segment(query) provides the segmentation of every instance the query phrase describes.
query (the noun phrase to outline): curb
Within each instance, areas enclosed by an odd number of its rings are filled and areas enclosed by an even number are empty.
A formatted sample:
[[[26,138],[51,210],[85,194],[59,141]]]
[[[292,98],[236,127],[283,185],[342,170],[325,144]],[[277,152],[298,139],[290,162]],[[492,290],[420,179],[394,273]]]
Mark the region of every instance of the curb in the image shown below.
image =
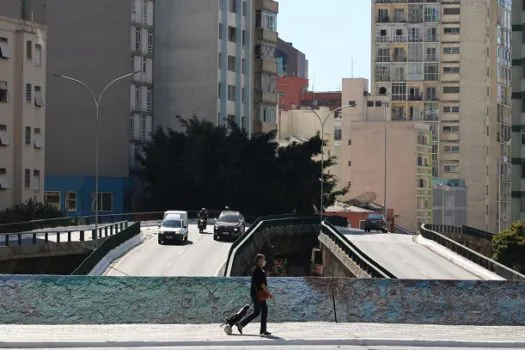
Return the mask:
[[[166,347],[179,347],[228,346],[233,348],[241,346],[344,346],[387,346],[410,347],[439,347],[486,348],[505,348],[512,349],[525,347],[525,341],[504,341],[432,340],[390,339],[361,338],[347,339],[305,340],[288,340],[276,337],[271,337],[248,341],[244,340],[237,341],[227,340],[222,341],[218,340],[182,341],[69,341],[59,342],[53,341],[47,342],[43,341],[35,342],[0,342],[0,348],[5,348],[9,349],[16,348],[36,349],[51,348],[123,348],[130,347],[134,348],[147,347],[157,348]]]

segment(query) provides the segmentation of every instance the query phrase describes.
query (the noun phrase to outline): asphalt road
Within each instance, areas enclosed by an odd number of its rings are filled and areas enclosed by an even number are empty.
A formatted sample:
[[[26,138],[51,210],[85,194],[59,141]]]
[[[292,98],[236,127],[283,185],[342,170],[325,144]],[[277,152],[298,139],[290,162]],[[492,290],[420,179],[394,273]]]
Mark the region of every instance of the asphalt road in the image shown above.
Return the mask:
[[[158,245],[156,234],[151,234],[151,238],[128,253],[111,265],[104,275],[113,276],[216,276],[227,258],[231,242],[213,240],[213,225],[208,225],[205,233],[199,234],[196,225],[189,224],[189,242],[169,245]]]
[[[476,280],[481,278],[435,253],[425,246],[415,243],[412,239],[413,237],[408,235],[373,233],[366,234],[362,233],[346,234],[348,239],[372,259],[399,278],[410,279],[449,279]]]

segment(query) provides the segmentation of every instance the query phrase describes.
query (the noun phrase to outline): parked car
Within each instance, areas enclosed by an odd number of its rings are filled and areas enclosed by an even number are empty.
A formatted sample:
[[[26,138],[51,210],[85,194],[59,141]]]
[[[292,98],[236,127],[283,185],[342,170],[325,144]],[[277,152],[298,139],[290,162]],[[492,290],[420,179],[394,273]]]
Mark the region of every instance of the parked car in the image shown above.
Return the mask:
[[[367,216],[367,217],[364,224],[364,231],[367,232],[371,232],[371,230],[382,231],[383,233],[387,233],[388,231],[388,224],[383,214],[376,213],[372,213]]]
[[[239,211],[226,210],[221,212],[219,216],[216,220],[214,227],[214,240],[218,240],[224,237],[232,238],[236,239],[240,237],[245,231],[245,220],[243,216]]]

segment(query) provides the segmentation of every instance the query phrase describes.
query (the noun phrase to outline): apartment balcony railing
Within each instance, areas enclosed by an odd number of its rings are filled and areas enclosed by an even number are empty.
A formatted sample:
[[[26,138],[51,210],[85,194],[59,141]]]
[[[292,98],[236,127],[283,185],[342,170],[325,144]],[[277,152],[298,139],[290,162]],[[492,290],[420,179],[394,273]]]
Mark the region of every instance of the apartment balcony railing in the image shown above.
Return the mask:
[[[425,95],[424,98],[425,101],[439,101],[439,98],[437,96],[433,95]]]
[[[379,43],[387,43],[392,41],[392,38],[389,36],[376,36],[376,42]]]
[[[397,42],[406,42],[408,37],[405,35],[394,35],[392,39],[392,41]]]
[[[425,35],[424,37],[424,41],[427,42],[439,42],[440,40],[440,36],[438,35]]]
[[[378,16],[376,19],[376,23],[389,23],[391,22],[389,16]]]
[[[423,40],[422,36],[409,36],[408,41],[411,42],[422,42]]]
[[[408,98],[409,101],[422,101],[423,99],[423,95],[421,94],[416,94],[412,95],[409,95]]]
[[[401,121],[406,120],[406,114],[402,113],[393,113],[392,116],[392,120],[395,121]]]
[[[439,59],[438,55],[425,55],[425,61],[429,62],[434,61],[434,62],[439,61]]]
[[[407,61],[407,57],[404,55],[400,55],[396,56],[393,56],[392,58],[392,62],[405,62]]]
[[[417,16],[419,17],[410,17],[409,15],[407,22],[410,23],[422,23],[423,21],[423,17],[421,16],[422,17]]]

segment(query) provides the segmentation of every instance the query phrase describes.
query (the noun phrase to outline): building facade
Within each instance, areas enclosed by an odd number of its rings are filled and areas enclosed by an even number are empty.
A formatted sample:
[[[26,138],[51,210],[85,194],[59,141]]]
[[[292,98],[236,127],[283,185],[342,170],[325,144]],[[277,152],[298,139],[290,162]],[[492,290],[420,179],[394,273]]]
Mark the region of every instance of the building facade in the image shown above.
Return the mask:
[[[519,221],[525,220],[525,53],[524,49],[525,45],[525,25],[523,20],[525,12],[525,8],[523,2],[515,0],[512,4],[512,139],[511,143],[512,171],[512,221]]]
[[[110,1],[100,0],[4,0],[0,9],[0,14],[9,13],[17,18],[30,19],[48,26],[47,74],[46,113],[46,160],[45,201],[59,208],[69,215],[90,215],[94,213],[95,203],[95,149],[96,129],[95,106],[88,92],[79,85],[67,80],[54,77],[54,73],[65,75],[84,81],[97,96],[112,79],[135,71],[139,72],[131,78],[117,82],[107,90],[100,105],[99,134],[100,139],[99,206],[101,213],[111,213],[129,211],[131,203],[131,191],[130,168],[134,166],[135,153],[140,151],[142,143],[151,139],[153,106],[153,23],[153,0]]]
[[[37,201],[43,201],[44,197],[46,116],[45,109],[47,88],[46,83],[46,72],[47,28],[43,26],[33,22],[4,17],[0,17],[0,211],[34,197]]]
[[[254,57],[254,90],[253,101],[254,105],[253,126],[253,132],[268,132],[277,128],[277,105],[278,101],[277,82],[277,72],[276,51],[278,39],[277,26],[278,5],[277,1],[271,0],[254,0],[255,18]]]
[[[396,215],[396,223],[405,228],[415,232],[421,223],[432,223],[432,176],[431,143],[432,137],[429,125],[421,122],[411,121],[392,121],[389,108],[390,102],[388,96],[372,95],[368,93],[368,80],[359,78],[343,79],[342,86],[342,100],[355,104],[355,107],[345,108],[335,121],[334,154],[338,159],[338,170],[337,175],[342,185],[350,184],[350,190],[346,197],[354,199],[370,192],[373,202],[383,205],[385,192],[384,181],[386,176],[387,209],[393,209]],[[385,153],[385,131],[386,133],[386,156]]]
[[[285,41],[280,38],[278,40],[276,53],[279,77],[280,76],[299,77],[300,78],[308,79],[308,61],[305,54],[293,46],[293,44]]]
[[[467,225],[467,189],[463,180],[454,180],[435,178],[433,180],[433,224],[440,225],[460,226]]]
[[[429,2],[419,1],[375,0],[372,7],[372,89],[373,93],[386,92],[391,98],[390,112],[393,121],[419,121],[428,124],[433,132],[432,143],[433,176],[451,179],[464,179],[468,190],[468,225],[490,231],[507,226],[510,222],[510,205],[509,148],[511,115],[510,86],[510,0],[485,1],[479,0],[450,1],[446,0]]]

